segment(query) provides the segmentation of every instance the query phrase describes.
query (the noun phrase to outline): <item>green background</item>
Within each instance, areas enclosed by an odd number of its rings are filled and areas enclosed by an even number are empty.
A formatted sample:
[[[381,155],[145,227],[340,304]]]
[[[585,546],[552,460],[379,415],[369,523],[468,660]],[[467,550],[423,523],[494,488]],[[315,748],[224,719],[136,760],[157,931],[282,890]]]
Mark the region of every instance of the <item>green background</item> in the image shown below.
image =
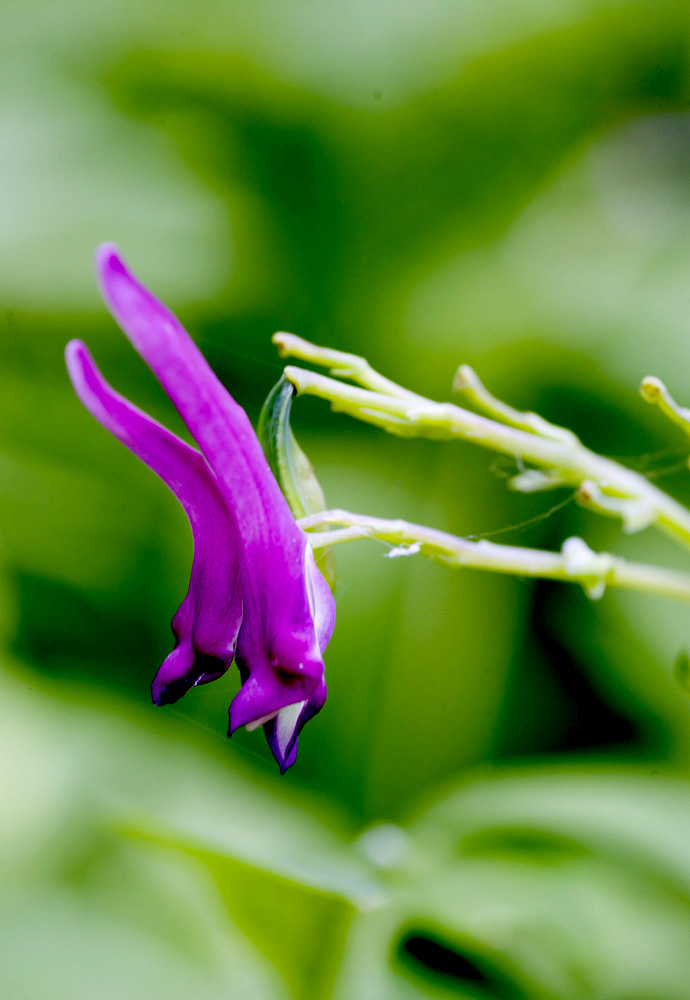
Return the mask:
[[[163,710],[149,705],[149,680],[170,648],[169,622],[186,589],[191,550],[186,518],[164,487],[86,414],[71,392],[61,356],[67,339],[83,337],[113,385],[177,431],[180,421],[99,300],[90,259],[96,243],[113,239],[142,279],[179,314],[222,379],[254,419],[282,367],[269,338],[277,328],[357,354],[411,389],[445,400],[457,364],[471,363],[495,394],[575,429],[589,446],[621,459],[688,502],[685,441],[636,396],[641,376],[658,374],[681,401],[690,402],[690,7],[671,0],[311,0],[99,0],[5,0],[1,8],[0,133],[0,428],[0,996],[13,1000],[206,998],[380,1000],[434,997],[686,1000],[690,993],[690,704],[673,679],[673,662],[690,643],[688,610],[657,598],[609,593],[593,604],[575,587],[452,571],[414,558],[387,560],[380,544],[360,542],[338,549],[337,627],[327,655],[328,703],[301,736],[297,765],[281,780],[260,733],[224,737],[237,672]],[[578,533],[594,548],[683,567],[688,558],[652,531],[632,537],[570,503],[525,528],[515,527],[569,498],[563,493],[524,498],[505,489],[514,466],[470,445],[398,440],[300,398],[293,407],[293,428],[317,471],[330,505],[385,517],[404,517],[462,534],[549,548]]]

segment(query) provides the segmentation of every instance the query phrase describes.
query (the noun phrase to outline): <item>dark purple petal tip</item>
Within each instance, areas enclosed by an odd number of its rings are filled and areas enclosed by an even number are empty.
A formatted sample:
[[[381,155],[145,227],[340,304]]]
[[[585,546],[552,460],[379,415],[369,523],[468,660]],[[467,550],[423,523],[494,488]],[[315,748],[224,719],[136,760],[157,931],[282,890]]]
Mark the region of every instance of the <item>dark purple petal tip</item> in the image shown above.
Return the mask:
[[[323,679],[321,684],[315,693],[306,701],[281,710],[263,726],[268,743],[283,775],[294,764],[296,759],[298,738],[305,724],[321,710],[326,699],[326,686]]]
[[[205,654],[193,649],[188,642],[183,642],[170,653],[159,669],[151,685],[152,701],[158,706],[174,703],[195,686],[208,683],[221,677],[227,670],[231,661],[231,657],[227,663],[216,657]]]

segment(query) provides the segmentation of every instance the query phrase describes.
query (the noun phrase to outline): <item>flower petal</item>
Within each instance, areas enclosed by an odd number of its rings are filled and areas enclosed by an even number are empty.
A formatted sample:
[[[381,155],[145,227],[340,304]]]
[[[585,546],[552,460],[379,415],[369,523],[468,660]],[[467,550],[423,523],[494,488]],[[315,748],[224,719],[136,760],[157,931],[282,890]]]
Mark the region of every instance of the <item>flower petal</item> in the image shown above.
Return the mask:
[[[214,475],[201,454],[178,438],[113,390],[104,379],[84,344],[73,340],[66,348],[67,367],[77,395],[93,416],[145,463],[166,483],[181,503],[192,528],[194,552],[189,590],[172,622],[177,646],[166,659],[153,682],[152,695],[157,705],[175,701],[194,685],[207,682],[221,676],[232,662],[242,618],[242,603],[240,551],[235,521],[225,502]]]
[[[305,572],[307,581],[310,610],[314,624],[319,650],[323,654],[327,647],[333,632],[335,624],[335,600],[332,592],[324,576],[316,564],[313,551],[308,544],[305,554]]]
[[[243,622],[237,648],[237,663],[244,675],[243,687],[230,706],[230,734],[240,727],[253,724],[266,716],[273,716],[280,710],[296,703],[310,701],[312,697],[321,698],[319,709],[325,699],[325,687],[322,655],[332,634],[335,618],[335,602],[329,587],[316,565],[311,547],[307,545],[304,553],[302,570],[306,587],[310,623],[314,630],[317,645],[310,647],[304,638],[302,659],[296,663],[292,661],[294,635],[275,636],[271,645],[275,659],[267,661],[250,660],[246,649],[253,650],[252,643],[259,637],[247,637],[250,628]]]
[[[304,725],[320,711],[326,699],[326,686],[322,671],[311,694],[304,699],[296,700],[295,688],[290,686],[285,677],[280,683],[273,672],[264,677],[256,673],[246,682],[230,707],[230,733],[243,724],[252,729],[263,723],[266,739],[283,774],[295,763],[298,737]],[[331,591],[325,579],[316,566],[312,550],[308,546],[305,556],[305,567],[311,612],[321,652],[325,651],[333,630],[335,619],[335,602]]]
[[[273,754],[280,767],[282,775],[295,763],[297,750],[297,741],[303,726],[321,710],[326,698],[326,685],[323,681],[321,686],[305,701],[291,705],[279,710],[275,718],[264,725],[264,729],[267,740]]]
[[[178,320],[128,270],[111,245],[105,245],[98,250],[97,264],[104,297],[119,324],[157,377],[177,408],[230,499],[252,567],[252,576],[260,575],[266,587],[261,592],[281,597],[279,604],[290,607],[303,601],[304,594],[292,595],[291,590],[303,591],[299,575],[280,572],[298,556],[300,564],[306,543],[272,474],[255,433],[245,412],[227,392]]]
[[[112,245],[103,245],[97,253],[97,267],[105,300],[119,324],[164,387],[231,499],[245,546],[264,554],[264,560],[273,565],[274,552],[266,561],[266,549],[287,548],[286,558],[304,550],[304,539],[274,478],[247,415],[226,390],[175,316],[132,275]]]
[[[232,735],[237,729],[247,725],[251,730],[268,718],[273,719],[283,709],[298,702],[306,702],[316,685],[309,683],[309,691],[301,678],[289,685],[268,667],[262,671],[257,669],[249,673],[244,671],[246,678],[239,692],[233,700],[229,710],[230,721],[228,734]]]
[[[249,671],[271,666],[306,678],[310,673],[305,664],[313,665],[311,691],[316,689],[323,669],[310,605],[304,559],[308,544],[305,533],[298,527],[274,477],[246,413],[226,391],[178,320],[131,274],[113,247],[107,244],[98,250],[97,265],[103,294],[116,320],[165,388],[216,475],[229,506],[235,514],[245,556],[243,576],[244,618],[237,651]]]
[[[305,534],[297,525],[273,475],[247,415],[224,388],[178,320],[131,274],[113,246],[107,245],[98,250],[97,265],[103,295],[117,321],[164,387],[211,466],[227,506],[235,514],[242,550],[243,619],[237,642],[236,659],[244,684],[230,707],[230,733],[240,726],[265,722],[265,732],[277,730],[280,711],[304,702],[301,712],[283,713],[274,751],[282,768],[294,759],[294,743],[304,721],[320,709],[326,696],[322,653],[333,629],[334,601],[316,565]]]

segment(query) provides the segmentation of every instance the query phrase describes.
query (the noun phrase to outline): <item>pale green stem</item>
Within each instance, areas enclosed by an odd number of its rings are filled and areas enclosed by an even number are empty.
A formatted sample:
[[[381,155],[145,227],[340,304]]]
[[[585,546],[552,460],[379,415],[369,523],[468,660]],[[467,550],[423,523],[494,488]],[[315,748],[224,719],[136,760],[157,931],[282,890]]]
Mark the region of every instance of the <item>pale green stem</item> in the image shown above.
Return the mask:
[[[600,598],[606,586],[610,586],[665,596],[690,602],[690,574],[625,560],[606,553],[594,553],[581,538],[568,538],[559,553],[493,543],[487,540],[472,541],[424,526],[401,520],[389,520],[338,510],[329,510],[302,518],[298,523],[306,530],[312,547],[316,549],[358,539],[378,539],[396,546],[388,556],[410,556],[418,553],[452,567],[472,568],[526,577],[543,578],[580,583],[591,598]],[[317,531],[331,525],[342,526],[333,530]]]
[[[359,356],[315,345],[295,335],[284,332],[276,332],[271,340],[277,346],[280,357],[293,357],[325,367],[333,375],[340,378],[348,378],[371,390],[384,395],[420,402],[426,402],[425,398],[406,389],[376,372],[365,359]]]
[[[575,434],[569,429],[552,424],[535,413],[518,411],[494,397],[483,384],[476,373],[470,366],[465,364],[459,367],[453,381],[453,391],[461,392],[481,411],[505,424],[555,440],[572,444],[579,443]]]
[[[328,401],[334,410],[346,413],[400,436],[418,436],[442,439],[463,439],[558,473],[566,484],[577,486],[587,481],[595,484],[601,494],[631,501],[635,504],[635,521],[655,523],[674,537],[690,546],[690,511],[640,475],[615,462],[590,451],[576,439],[558,440],[493,420],[450,403],[439,403],[419,397],[391,395],[346,384],[311,371],[289,366],[284,373],[299,393],[313,395]],[[330,365],[331,361],[323,360],[323,349],[313,348],[306,359]],[[374,380],[360,370],[359,380],[366,378],[373,384]]]
[[[657,406],[662,413],[682,430],[686,435],[690,437],[690,409],[680,406],[673,398],[664,383],[659,379],[653,376],[647,376],[640,385],[640,392],[643,398],[649,403]]]

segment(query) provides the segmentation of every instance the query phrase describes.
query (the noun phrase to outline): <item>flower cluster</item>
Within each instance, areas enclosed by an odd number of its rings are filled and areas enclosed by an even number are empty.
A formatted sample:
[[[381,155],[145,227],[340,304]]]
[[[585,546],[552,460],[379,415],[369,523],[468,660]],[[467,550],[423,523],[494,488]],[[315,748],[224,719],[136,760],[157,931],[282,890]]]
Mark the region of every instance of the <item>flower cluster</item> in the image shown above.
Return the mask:
[[[174,702],[193,687],[220,678],[235,658],[243,685],[229,707],[229,735],[243,725],[249,730],[262,726],[282,773],[295,762],[298,735],[305,723],[321,709],[326,697],[323,655],[334,627],[335,609],[332,594],[316,564],[306,535],[297,524],[271,470],[246,413],[227,392],[176,317],[133,276],[113,246],[105,245],[97,253],[97,270],[104,298],[118,324],[159,380],[199,447],[191,447],[114,391],[104,379],[83,342],[71,341],[66,350],[67,366],[75,391],[89,412],[160,477],[180,501],[192,528],[194,552],[189,589],[172,622],[176,643],[151,684],[153,701],[159,705]]]

